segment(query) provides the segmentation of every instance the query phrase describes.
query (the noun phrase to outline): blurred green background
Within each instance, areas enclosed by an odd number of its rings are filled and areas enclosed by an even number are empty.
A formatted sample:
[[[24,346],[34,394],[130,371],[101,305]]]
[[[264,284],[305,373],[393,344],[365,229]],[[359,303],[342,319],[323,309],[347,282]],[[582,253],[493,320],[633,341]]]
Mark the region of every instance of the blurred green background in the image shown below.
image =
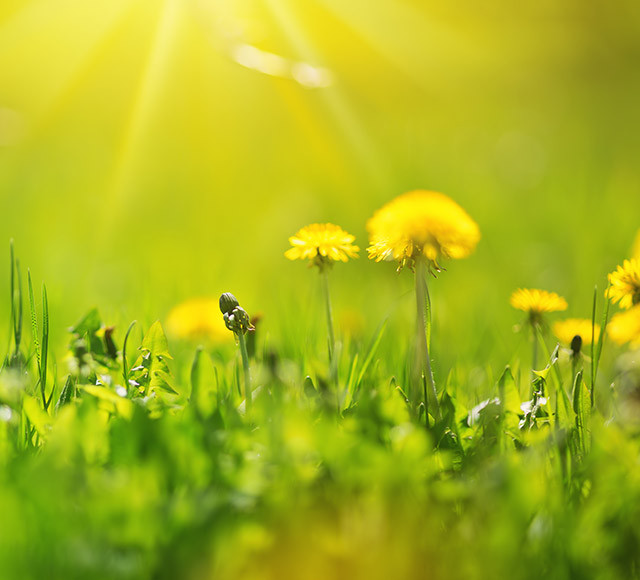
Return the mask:
[[[355,309],[363,315],[366,336],[389,314],[397,327],[408,325],[412,315],[411,276],[366,260],[366,220],[384,203],[408,189],[438,189],[458,201],[479,224],[484,237],[473,257],[450,265],[432,286],[438,361],[447,368],[461,359],[475,365],[491,355],[498,365],[511,356],[518,313],[509,309],[508,296],[517,286],[544,287],[568,298],[571,316],[589,316],[593,290],[628,252],[640,223],[639,169],[640,5],[624,0],[598,4],[569,0],[530,3],[396,0],[238,0],[2,0],[0,7],[0,217],[7,258],[0,262],[0,285],[8,287],[8,239],[14,238],[21,261],[48,287],[55,341],[90,307],[98,305],[107,321],[122,327],[135,318],[150,323],[185,298],[234,291],[249,312],[263,312],[266,333],[275,344],[312,335],[312,324],[323,324],[317,274],[283,257],[288,237],[310,222],[333,221],[356,235],[364,258],[335,268],[332,277],[336,313]],[[8,293],[0,308],[7,319]]]

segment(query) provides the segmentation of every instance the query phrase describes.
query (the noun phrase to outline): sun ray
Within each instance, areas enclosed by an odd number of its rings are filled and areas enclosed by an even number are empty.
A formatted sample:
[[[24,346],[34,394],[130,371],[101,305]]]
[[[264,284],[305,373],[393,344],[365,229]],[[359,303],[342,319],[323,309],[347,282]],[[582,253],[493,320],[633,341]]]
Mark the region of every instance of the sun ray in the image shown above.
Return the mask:
[[[116,159],[108,192],[109,209],[107,220],[114,220],[118,212],[121,201],[127,191],[128,183],[133,171],[137,151],[146,128],[154,113],[156,95],[160,92],[161,87],[167,74],[165,64],[168,58],[176,28],[175,23],[180,6],[180,0],[165,0],[160,10],[153,39],[151,43],[145,66],[133,96],[130,109],[125,122],[120,142],[116,154]]]
[[[96,10],[80,0],[67,0],[61,3],[32,2],[0,25],[0,62],[0,67],[3,71],[0,89],[30,116],[32,129],[44,122],[68,97],[77,80],[88,67],[110,31],[115,27],[130,6],[128,0],[114,0],[101,6],[101,10]],[[57,16],[62,12],[70,15],[64,26],[52,27],[51,22],[61,22]]]
[[[441,23],[437,24],[425,17],[424,13],[408,3],[396,2],[390,5],[360,2],[346,2],[339,0],[320,0],[323,6],[362,37],[384,58],[419,86],[429,91],[433,90],[436,80],[433,75],[424,75],[425,63],[429,62],[428,46],[438,47],[438,54],[431,60],[441,62],[444,55],[457,55],[463,47],[468,46],[468,39],[465,41]]]
[[[337,83],[333,86],[322,90],[322,98],[327,109],[345,135],[359,162],[370,179],[371,186],[386,189],[391,185],[391,177],[384,169],[387,165],[382,161],[382,156],[373,143],[368,137],[358,116]],[[317,52],[305,37],[296,17],[293,7],[285,0],[266,0],[266,4],[275,20],[291,44],[304,60],[315,64],[320,60]]]

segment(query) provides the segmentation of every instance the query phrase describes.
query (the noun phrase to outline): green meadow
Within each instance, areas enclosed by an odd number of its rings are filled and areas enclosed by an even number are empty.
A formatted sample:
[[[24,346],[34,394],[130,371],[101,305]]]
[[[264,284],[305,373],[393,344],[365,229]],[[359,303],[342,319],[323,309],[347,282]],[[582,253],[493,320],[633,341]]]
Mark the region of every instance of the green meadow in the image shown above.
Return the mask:
[[[596,6],[573,0],[532,4],[345,0],[93,0],[2,0],[0,9],[0,274],[0,579],[338,579],[633,578],[640,576],[640,278],[639,12],[634,2],[619,0]],[[386,234],[410,231],[417,248],[401,271],[395,254],[377,262],[368,257],[374,214],[407,191],[442,191],[468,214],[480,235],[457,260],[437,227],[444,214],[409,210]],[[360,249],[346,261],[285,258],[296,232],[314,223],[339,225]],[[512,294],[519,288],[543,289],[565,299],[567,308],[512,307]],[[585,319],[580,342],[561,336],[554,322]],[[433,262],[426,246],[437,252],[442,272],[424,273]],[[428,280],[428,301],[420,306],[420,280]],[[224,318],[217,301],[228,291],[230,297]],[[627,278],[608,276],[624,266]]]

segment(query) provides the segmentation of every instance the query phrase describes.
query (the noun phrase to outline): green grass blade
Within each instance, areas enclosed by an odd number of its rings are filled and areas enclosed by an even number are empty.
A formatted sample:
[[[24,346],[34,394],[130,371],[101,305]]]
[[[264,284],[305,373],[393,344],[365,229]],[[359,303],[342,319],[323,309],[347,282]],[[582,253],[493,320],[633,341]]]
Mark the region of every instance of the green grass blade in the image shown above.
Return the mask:
[[[40,346],[38,336],[38,327],[33,289],[30,272],[28,269],[28,289],[30,306],[32,329],[32,338],[34,345],[38,367],[39,375],[40,373],[41,361]]]
[[[591,408],[589,392],[586,384],[583,380],[583,372],[579,371],[576,375],[574,384],[573,395],[573,406],[576,417],[576,428],[578,436],[579,448],[583,456],[589,452],[591,441],[591,430],[590,426]]]
[[[595,397],[594,399],[595,391],[595,382],[597,378],[598,369],[606,335],[606,329],[608,325],[611,301],[607,298],[610,284],[609,284],[605,293],[605,306],[599,335],[597,348],[595,354],[594,360],[591,361],[594,366],[591,391],[591,406],[594,407]]]
[[[426,337],[427,347],[430,351],[431,345],[431,340],[432,318],[432,308],[430,294],[427,283],[425,281],[425,331]]]
[[[58,413],[61,408],[65,405],[69,404],[75,397],[75,385],[71,375],[68,375],[58,400],[55,406],[55,412]]]
[[[190,376],[191,388],[190,399],[191,403],[197,407],[197,400],[199,388],[200,370],[200,359],[203,348],[199,345],[196,350],[190,371]]]
[[[129,388],[129,371],[126,354],[126,350],[129,337],[133,329],[137,322],[138,321],[134,320],[130,324],[125,335],[122,351],[122,373],[124,384],[123,386],[128,390]]]
[[[15,334],[15,353],[18,354],[22,339],[23,329],[23,294],[21,273],[19,260],[16,260],[17,295],[15,301],[17,309],[17,320],[15,320],[14,332]]]
[[[592,400],[594,391],[596,372],[595,349],[596,348],[595,341],[595,333],[597,298],[597,284],[594,289],[592,308],[592,331],[590,351],[591,359],[591,386]]]
[[[42,290],[42,329],[41,352],[40,377],[40,385],[45,412],[48,408],[48,402],[46,396],[47,364],[49,337],[49,320],[48,301],[46,287],[43,283]]]
[[[356,371],[359,357],[357,352],[353,357],[349,372],[347,380],[347,384],[343,408],[349,408],[353,400],[354,389],[356,382]]]
[[[15,352],[17,353],[19,347],[16,329],[17,319],[15,308],[15,266],[14,245],[13,240],[10,240],[10,312],[10,323],[14,333]]]
[[[366,357],[358,376],[355,386],[356,390],[362,381],[366,372],[370,365],[374,357],[383,335],[387,325],[387,319],[385,319],[379,326],[374,335],[374,337],[370,346]]]

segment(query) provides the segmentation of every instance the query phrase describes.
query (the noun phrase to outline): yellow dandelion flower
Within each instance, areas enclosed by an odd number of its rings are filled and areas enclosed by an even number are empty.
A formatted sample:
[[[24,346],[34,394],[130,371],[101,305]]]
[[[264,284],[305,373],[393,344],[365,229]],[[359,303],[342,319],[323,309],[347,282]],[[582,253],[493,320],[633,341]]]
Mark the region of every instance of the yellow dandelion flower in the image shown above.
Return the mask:
[[[527,312],[533,318],[538,318],[544,313],[566,310],[567,306],[566,300],[562,297],[555,293],[537,289],[518,289],[511,294],[510,303],[514,308]]]
[[[432,191],[417,190],[403,194],[376,211],[367,224],[370,239],[369,258],[377,261],[394,259],[399,262],[401,268],[406,265],[413,266],[416,257],[423,255],[428,259],[431,267],[440,270],[438,261],[443,258],[459,259],[468,256],[475,248],[480,238],[480,232],[478,226],[468,214],[456,203],[444,194]]]
[[[355,237],[336,225],[329,223],[320,224],[316,223],[302,228],[293,236],[288,239],[292,247],[284,253],[289,260],[304,259],[311,259],[311,265],[317,265],[321,267],[336,261],[348,262],[348,258],[357,258],[359,248],[353,244]]]
[[[208,344],[218,344],[232,341],[232,335],[227,329],[220,313],[219,304],[217,299],[204,297],[189,299],[175,306],[169,313],[166,320],[167,333],[175,338],[197,342],[204,342]]]
[[[629,342],[634,346],[640,346],[640,305],[637,305],[626,311],[618,313],[612,317],[607,327],[607,331],[611,339],[618,344],[623,344]]]
[[[580,336],[583,345],[589,345],[592,341],[592,321],[587,319],[566,319],[566,320],[555,322],[552,326],[552,330],[555,335],[563,344],[570,345],[575,336]],[[600,326],[595,323],[595,336],[598,337],[600,332]]]
[[[609,274],[608,278],[611,284],[608,291],[608,296],[614,303],[618,301],[621,308],[628,309],[635,305],[640,303],[640,262],[638,259],[624,260],[623,266],[618,266],[615,272]]]

